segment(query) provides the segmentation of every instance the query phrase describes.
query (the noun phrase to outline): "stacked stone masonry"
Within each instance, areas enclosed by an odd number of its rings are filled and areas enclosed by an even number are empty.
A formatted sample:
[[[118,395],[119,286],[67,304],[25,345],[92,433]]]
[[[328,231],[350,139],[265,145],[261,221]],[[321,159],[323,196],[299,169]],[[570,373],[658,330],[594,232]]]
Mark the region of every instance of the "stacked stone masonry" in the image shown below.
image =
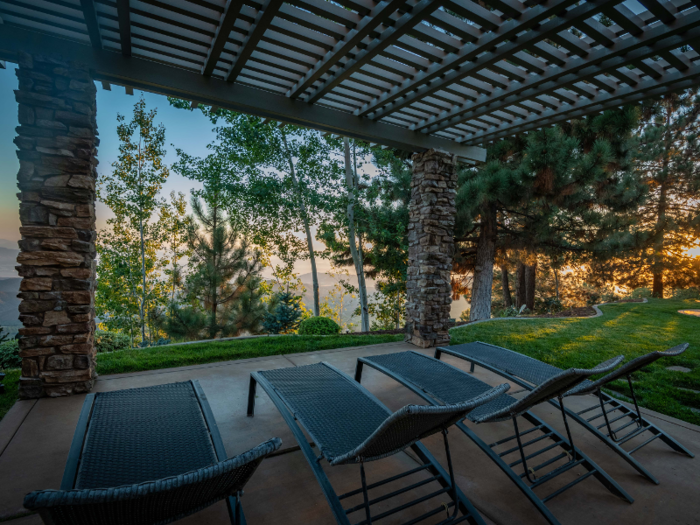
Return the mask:
[[[69,61],[51,57],[21,54],[16,72],[20,87],[15,92],[19,108],[19,125],[15,141],[20,164],[18,176],[21,228],[20,252],[17,269],[22,279],[20,290],[20,320],[23,324],[19,340],[22,369],[19,390],[21,399],[65,395],[89,391],[96,379],[94,342],[95,228],[95,189],[97,160],[96,89],[87,68]]]
[[[407,275],[407,341],[421,347],[426,348],[449,343],[450,312],[452,299],[451,286],[451,273],[454,251],[455,202],[457,179],[454,156],[437,150],[414,154],[408,229],[409,255]]]

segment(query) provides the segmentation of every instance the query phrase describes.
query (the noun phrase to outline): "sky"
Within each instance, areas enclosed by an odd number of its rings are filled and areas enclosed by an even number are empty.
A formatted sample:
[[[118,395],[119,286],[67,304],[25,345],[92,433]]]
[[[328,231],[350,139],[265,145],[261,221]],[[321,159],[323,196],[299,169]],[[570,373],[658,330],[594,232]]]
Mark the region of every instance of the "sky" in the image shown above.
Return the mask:
[[[130,118],[134,105],[143,93],[148,109],[157,108],[156,121],[163,124],[166,130],[167,153],[165,160],[169,166],[177,160],[176,148],[180,148],[194,156],[205,156],[208,152],[206,146],[214,140],[213,124],[199,111],[189,111],[173,108],[164,96],[134,90],[134,96],[127,95],[123,87],[111,86],[111,91],[103,90],[101,83],[97,83],[97,120],[100,143],[98,150],[98,176],[109,172],[118,155],[117,114],[122,114]],[[7,69],[0,69],[0,245],[10,246],[2,240],[14,242],[20,239],[16,177],[19,166],[13,141],[16,135],[17,117],[18,112],[13,90],[17,89],[17,81],[14,64],[7,63]],[[201,183],[187,179],[172,171],[162,191],[162,196],[168,196],[171,191],[182,192],[189,196],[191,190],[201,188]],[[112,213],[104,204],[98,202],[96,208],[98,230],[103,229]],[[309,261],[298,261],[295,270],[301,274],[310,272]],[[317,268],[321,273],[330,270],[329,261],[317,260]],[[314,241],[315,249],[324,250],[324,244]],[[267,269],[262,273],[269,278],[271,270]]]

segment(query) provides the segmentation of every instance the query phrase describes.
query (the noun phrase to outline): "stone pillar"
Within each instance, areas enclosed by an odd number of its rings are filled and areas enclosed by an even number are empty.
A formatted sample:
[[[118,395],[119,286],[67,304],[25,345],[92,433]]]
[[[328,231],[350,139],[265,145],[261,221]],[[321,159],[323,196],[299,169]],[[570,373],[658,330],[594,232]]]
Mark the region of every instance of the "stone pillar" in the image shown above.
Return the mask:
[[[19,125],[15,142],[20,163],[18,181],[20,205],[21,235],[18,273],[23,278],[20,288],[20,320],[23,324],[19,341],[22,364],[19,392],[21,398],[67,395],[91,390],[96,377],[94,340],[95,236],[95,188],[97,159],[96,90],[87,68],[69,61],[45,56],[20,54],[18,70],[19,88],[15,93],[19,108]]]
[[[414,154],[408,229],[409,253],[407,276],[407,341],[423,348],[431,347],[449,343],[450,314],[452,297],[450,282],[454,250],[455,199],[457,180],[454,156],[438,150],[430,150],[423,153]]]

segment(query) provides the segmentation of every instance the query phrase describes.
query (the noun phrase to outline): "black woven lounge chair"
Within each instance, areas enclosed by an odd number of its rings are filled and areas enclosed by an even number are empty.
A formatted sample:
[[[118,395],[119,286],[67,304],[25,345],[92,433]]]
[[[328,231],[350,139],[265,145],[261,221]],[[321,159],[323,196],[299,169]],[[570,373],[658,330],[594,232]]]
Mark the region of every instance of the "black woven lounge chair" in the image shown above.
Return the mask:
[[[669,435],[643,417],[637,403],[631,378],[631,374],[662,357],[681,355],[687,348],[689,344],[681,344],[663,352],[652,352],[632,360],[616,370],[596,381],[585,381],[565,394],[567,396],[574,395],[597,394],[599,401],[592,406],[578,412],[562,407],[558,401],[553,399],[549,401],[552,405],[565,410],[566,414],[591,432],[640,473],[655,484],[660,482],[631,455],[659,437],[674,450],[693,458],[693,454]],[[469,361],[472,373],[476,364],[494,372],[526,389],[534,389],[562,370],[532,358],[504,348],[480,342],[436,348],[435,355],[437,359],[444,353]],[[626,376],[632,395],[634,410],[604,392],[600,389],[612,381]],[[629,450],[624,449],[621,445],[647,432],[651,434],[649,438]],[[601,411],[591,416],[589,413],[597,408]],[[618,434],[630,427],[634,427],[622,435]],[[612,428],[613,423],[619,423],[620,427]]]
[[[457,404],[435,407],[409,405],[392,414],[384,405],[350,377],[326,363],[256,372],[251,374],[248,408],[248,416],[254,415],[256,385],[260,384],[282,415],[296,439],[323,491],[337,522],[344,525],[350,525],[349,515],[363,510],[364,518],[356,525],[372,523],[445,494],[449,499],[449,503],[440,502],[436,508],[412,519],[407,523],[413,524],[444,513],[450,513],[440,524],[457,523],[485,524],[483,519],[455,483],[446,429],[463,418],[472,409],[497,397],[508,389],[508,385],[501,385]],[[364,463],[388,457],[410,447],[423,465],[368,485],[365,475]],[[361,488],[337,496],[319,461],[324,458],[332,465],[360,463]],[[379,503],[385,504],[392,498],[434,482],[441,486],[437,490],[379,513],[372,514],[371,507]],[[448,465],[449,475],[418,440],[442,431]],[[368,491],[413,475],[411,485],[371,499]],[[341,501],[361,494],[363,498],[360,504],[345,509]],[[321,453],[317,458],[299,425],[304,427]],[[430,476],[415,480],[415,475],[427,472]]]
[[[32,492],[25,497],[24,505],[28,509],[38,511],[46,525],[148,525],[169,523],[199,511],[221,500],[226,500],[231,521],[235,525],[246,525],[240,501],[241,491],[262,460],[281,445],[280,438],[274,438],[242,454],[228,459],[214,418],[205,395],[197,380],[150,387],[91,394],[86,397],[74,436],[60,490],[47,490]]]
[[[471,411],[466,418],[473,422],[482,423],[512,420],[516,434],[488,445],[473,431],[462,422],[457,423],[457,427],[487,454],[532,502],[550,524],[559,525],[558,521],[547,507],[546,502],[591,476],[595,477],[614,494],[631,503],[632,499],[609,475],[574,445],[564,412],[563,416],[568,439],[552,427],[529,411],[533,407],[554,397],[559,397],[594,373],[604,373],[618,365],[621,360],[622,355],[590,370],[572,369],[560,372],[522,398],[517,399],[505,393]],[[358,359],[355,378],[360,383],[364,364],[396,380],[433,405],[438,406],[477,396],[491,389],[491,386],[450,365],[414,351],[364,357]],[[534,490],[568,472],[576,475],[575,466],[583,469],[580,475],[546,496],[539,497]],[[530,423],[531,427],[521,432],[518,423],[519,417]],[[544,455],[534,467],[527,463],[540,455]],[[528,434],[528,442],[521,439]],[[496,449],[510,443],[507,448]],[[536,443],[540,448],[534,449]]]

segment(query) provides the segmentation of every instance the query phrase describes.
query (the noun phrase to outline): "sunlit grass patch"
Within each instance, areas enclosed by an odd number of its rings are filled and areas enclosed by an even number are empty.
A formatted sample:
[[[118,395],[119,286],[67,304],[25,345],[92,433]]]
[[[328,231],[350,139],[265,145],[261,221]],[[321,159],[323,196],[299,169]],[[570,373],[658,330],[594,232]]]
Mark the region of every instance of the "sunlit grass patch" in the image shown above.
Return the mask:
[[[700,415],[690,408],[700,408],[700,394],[688,390],[700,391],[700,319],[680,314],[678,310],[696,306],[693,300],[652,300],[647,303],[624,303],[600,307],[605,315],[596,318],[580,319],[548,319],[501,321],[464,326],[452,330],[452,344],[481,341],[509,348],[561,368],[577,367],[588,368],[622,353],[628,360],[655,350],[664,350],[684,342],[690,343],[689,349],[679,357],[663,359],[633,375],[635,391],[642,406],[696,424],[700,424]],[[611,390],[625,396],[631,395],[626,381],[617,381],[610,385]],[[689,373],[670,371],[665,368],[674,365],[689,368]]]

